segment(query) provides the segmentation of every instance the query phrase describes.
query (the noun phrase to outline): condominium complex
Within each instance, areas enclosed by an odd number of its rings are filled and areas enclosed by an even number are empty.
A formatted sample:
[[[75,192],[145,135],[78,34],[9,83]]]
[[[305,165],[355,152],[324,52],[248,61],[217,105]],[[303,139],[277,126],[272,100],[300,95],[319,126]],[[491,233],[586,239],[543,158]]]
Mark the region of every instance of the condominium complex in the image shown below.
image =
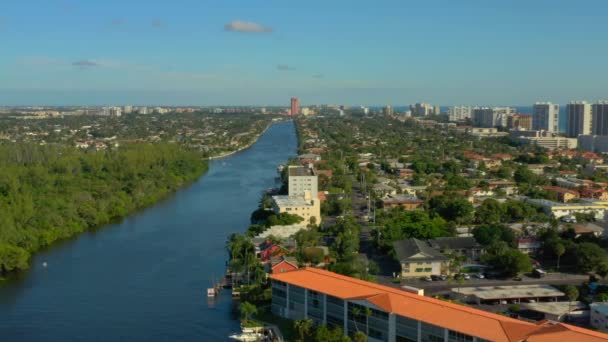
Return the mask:
[[[592,118],[591,105],[584,101],[577,101],[575,102],[571,102],[567,105],[566,109],[567,113],[567,123],[566,132],[568,137],[576,138],[579,135],[586,135],[591,134]]]
[[[304,218],[307,223],[321,224],[320,201],[318,197],[318,177],[314,173],[312,168],[300,166],[288,166],[288,196],[281,195],[273,196],[273,209],[275,213],[287,213],[297,215]]]
[[[595,135],[602,135],[600,136],[608,135],[608,101],[600,101],[592,105],[592,134]]]
[[[550,102],[536,102],[533,107],[533,120],[532,129],[537,130],[542,130],[552,132],[559,132],[559,104],[553,104]]]
[[[532,131],[511,131],[509,135],[516,141],[521,144],[534,144],[544,148],[552,150],[555,149],[573,149],[578,147],[578,140],[575,138],[569,138],[560,136],[553,132],[530,130]]]
[[[451,121],[464,121],[464,120],[472,118],[473,108],[474,107],[466,106],[455,106],[448,109],[448,114],[450,122]]]
[[[307,191],[309,196],[313,198],[317,198],[318,192],[318,176],[314,174],[313,169],[307,167],[297,166],[288,166],[288,195],[291,197],[304,197]]]
[[[410,105],[410,109],[412,116],[419,116],[438,115],[440,114],[440,110],[438,106],[433,106],[432,104],[424,103],[417,103],[413,105]]]
[[[295,115],[299,114],[299,100],[297,97],[293,97],[291,98],[290,107],[290,113],[291,115]]]
[[[315,323],[342,328],[349,336],[360,330],[367,335],[369,341],[406,342],[424,341],[475,342],[495,341],[500,342],[571,341],[608,341],[608,335],[558,322],[544,321],[533,323],[519,320],[428,297],[314,268],[303,268],[298,270],[270,275],[272,290],[272,312],[276,315],[290,319],[311,318]]]
[[[578,135],[578,145],[581,149],[598,153],[608,153],[608,135]]]
[[[508,117],[513,114],[513,109],[509,107],[482,107],[480,108],[475,108],[473,111],[473,121],[476,126],[483,127],[507,127]]]
[[[507,127],[508,129],[517,130],[531,130],[532,128],[532,117],[529,115],[518,114],[514,114],[514,115],[508,117],[507,122]]]

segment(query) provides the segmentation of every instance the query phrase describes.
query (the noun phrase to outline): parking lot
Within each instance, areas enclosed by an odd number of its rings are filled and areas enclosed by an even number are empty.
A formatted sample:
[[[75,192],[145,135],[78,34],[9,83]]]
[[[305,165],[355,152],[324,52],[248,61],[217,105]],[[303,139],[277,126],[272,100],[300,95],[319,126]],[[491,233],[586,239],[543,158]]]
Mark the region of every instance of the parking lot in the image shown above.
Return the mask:
[[[451,279],[432,281],[427,281],[419,278],[403,279],[400,284],[394,283],[392,277],[380,276],[377,277],[378,282],[393,287],[408,286],[425,289],[425,295],[437,295],[449,292],[452,288],[478,286],[499,286],[512,285],[535,284],[562,285],[578,285],[584,281],[588,280],[588,276],[584,275],[577,275],[561,273],[548,273],[545,277],[541,278],[530,277],[525,275],[521,277],[521,281],[510,279],[481,279],[473,277],[459,281]]]

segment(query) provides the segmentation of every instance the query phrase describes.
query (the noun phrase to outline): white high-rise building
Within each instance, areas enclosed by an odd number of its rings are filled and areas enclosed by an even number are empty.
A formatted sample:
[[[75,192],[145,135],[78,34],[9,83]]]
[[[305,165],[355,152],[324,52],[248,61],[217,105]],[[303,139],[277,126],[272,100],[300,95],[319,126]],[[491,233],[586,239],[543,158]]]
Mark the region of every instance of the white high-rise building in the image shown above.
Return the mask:
[[[567,115],[567,125],[566,130],[567,136],[575,138],[579,135],[587,135],[591,134],[592,118],[591,105],[584,101],[577,101],[575,102],[571,102],[567,105],[566,109]]]
[[[129,105],[125,106],[124,105],[123,112],[123,113],[128,114],[132,113],[133,109],[133,107]]]
[[[473,108],[474,107],[466,106],[455,106],[448,109],[448,114],[450,122],[451,121],[461,121],[472,118]]]
[[[550,132],[559,132],[559,104],[553,104],[550,102],[536,102],[533,107],[533,122],[532,126],[533,130],[542,130]]]
[[[488,128],[497,127],[507,127],[508,119],[509,116],[513,115],[514,111],[511,107],[482,107],[480,108],[475,108],[473,111],[473,122],[475,126]]]
[[[433,105],[426,103],[417,103],[413,105],[410,105],[410,109],[412,113],[412,116],[426,116],[435,114],[435,108]]]
[[[310,198],[317,198],[318,194],[318,178],[310,168],[299,166],[289,166],[288,171],[288,193],[290,197],[303,197],[307,194]]]
[[[603,136],[608,135],[608,101],[599,101],[592,105],[592,135],[598,135]]]

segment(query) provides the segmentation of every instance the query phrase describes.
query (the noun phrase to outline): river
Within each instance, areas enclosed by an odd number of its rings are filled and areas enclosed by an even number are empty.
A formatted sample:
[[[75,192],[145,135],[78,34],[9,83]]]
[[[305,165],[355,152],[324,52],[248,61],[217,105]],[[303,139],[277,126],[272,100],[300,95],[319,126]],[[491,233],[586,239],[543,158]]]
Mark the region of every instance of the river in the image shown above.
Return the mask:
[[[274,185],[277,166],[296,154],[297,142],[293,122],[274,124],[251,148],[223,159],[211,161],[209,171],[193,184],[154,206],[132,215],[120,222],[60,243],[35,255],[30,270],[0,286],[0,340],[8,342],[17,341],[226,341],[229,333],[239,330],[238,320],[232,315],[230,294],[226,290],[215,301],[207,301],[206,288],[224,273],[226,257],[225,242],[229,233],[245,231],[251,212],[256,208],[262,191]]]

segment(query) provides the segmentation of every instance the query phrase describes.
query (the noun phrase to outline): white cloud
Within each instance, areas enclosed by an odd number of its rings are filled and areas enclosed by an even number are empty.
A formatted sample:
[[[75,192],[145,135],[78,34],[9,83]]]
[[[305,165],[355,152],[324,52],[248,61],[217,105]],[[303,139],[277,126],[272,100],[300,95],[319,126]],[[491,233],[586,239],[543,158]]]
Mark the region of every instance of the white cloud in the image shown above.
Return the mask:
[[[243,21],[237,20],[233,21],[224,25],[225,31],[233,32],[248,33],[269,33],[274,31],[270,28],[258,23]]]

